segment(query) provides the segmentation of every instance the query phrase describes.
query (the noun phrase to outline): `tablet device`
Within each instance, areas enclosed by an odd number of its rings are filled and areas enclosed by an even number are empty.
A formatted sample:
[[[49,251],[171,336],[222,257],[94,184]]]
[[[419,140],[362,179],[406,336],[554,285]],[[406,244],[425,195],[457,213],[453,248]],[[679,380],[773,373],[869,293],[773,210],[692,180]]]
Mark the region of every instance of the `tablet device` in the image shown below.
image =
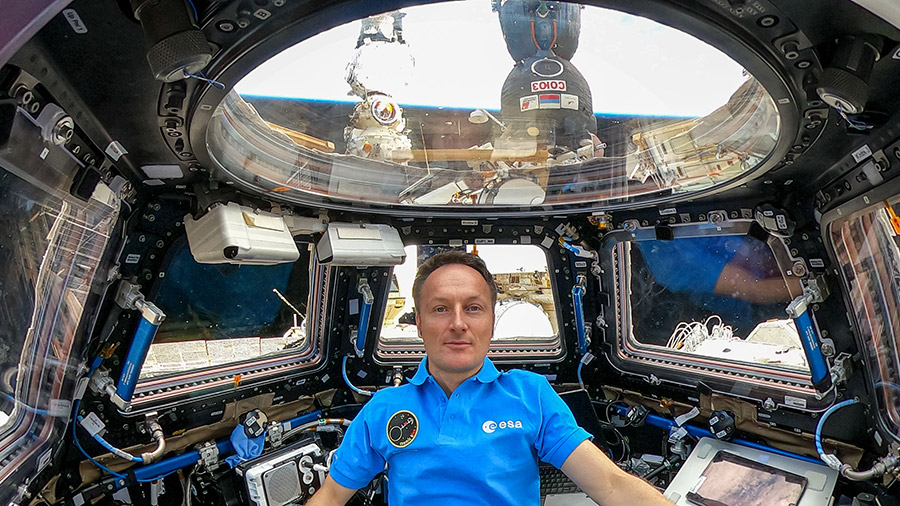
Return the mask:
[[[718,451],[686,496],[691,503],[702,506],[797,506],[807,486],[807,479],[802,476],[725,451]]]

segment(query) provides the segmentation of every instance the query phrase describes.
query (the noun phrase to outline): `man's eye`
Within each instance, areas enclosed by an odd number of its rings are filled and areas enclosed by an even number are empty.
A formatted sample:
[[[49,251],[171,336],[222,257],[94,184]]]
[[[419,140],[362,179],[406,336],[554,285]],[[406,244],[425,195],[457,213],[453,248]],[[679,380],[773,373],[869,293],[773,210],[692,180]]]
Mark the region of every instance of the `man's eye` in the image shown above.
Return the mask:
[[[446,309],[443,307],[436,307],[435,309],[434,307],[434,312],[438,312],[440,313],[445,312]]]
[[[467,309],[471,312],[476,312],[481,310],[482,309],[481,306],[471,306]]]

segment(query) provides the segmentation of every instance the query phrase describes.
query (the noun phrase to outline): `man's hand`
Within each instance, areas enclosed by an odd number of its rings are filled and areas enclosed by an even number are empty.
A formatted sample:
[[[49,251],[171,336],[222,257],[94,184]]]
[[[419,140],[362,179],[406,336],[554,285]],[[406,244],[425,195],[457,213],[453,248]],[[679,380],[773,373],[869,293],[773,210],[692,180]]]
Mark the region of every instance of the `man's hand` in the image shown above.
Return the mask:
[[[623,471],[589,440],[585,440],[574,450],[564,463],[561,470],[593,500],[603,506],[672,506],[673,504],[651,485],[637,477]]]
[[[347,488],[342,486],[332,479],[330,475],[328,475],[323,485],[311,498],[306,504],[308,506],[343,506],[355,493],[354,489]]]

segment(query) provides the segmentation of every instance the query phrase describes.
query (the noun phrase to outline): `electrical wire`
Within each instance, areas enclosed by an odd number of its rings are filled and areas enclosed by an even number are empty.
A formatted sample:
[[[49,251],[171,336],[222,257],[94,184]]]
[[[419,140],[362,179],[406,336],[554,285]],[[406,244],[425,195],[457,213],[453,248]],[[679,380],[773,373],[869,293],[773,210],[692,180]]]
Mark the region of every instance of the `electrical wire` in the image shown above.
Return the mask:
[[[584,381],[583,380],[582,375],[582,371],[584,364],[584,360],[580,360],[578,365],[576,373],[577,373],[577,377],[579,385],[581,389],[585,389]]]
[[[187,2],[190,7],[194,17],[195,22],[199,25],[199,19],[198,12],[192,0],[187,0]]]
[[[841,117],[848,123],[848,126],[856,130],[862,131],[869,130],[873,128],[873,126],[861,121],[855,120],[849,117],[845,112],[841,110],[836,108]]]
[[[834,412],[843,407],[858,403],[859,401],[855,398],[853,399],[845,400],[830,407],[820,418],[815,431],[815,445],[820,459],[831,467],[832,463],[824,451],[821,440],[822,430],[827,420]],[[837,458],[833,455],[830,455],[830,457]]]
[[[49,411],[37,408],[32,407],[25,403],[20,401],[13,396],[7,392],[2,392],[2,395],[15,405],[23,407],[26,411],[39,415],[48,417],[53,416]]]
[[[113,471],[97,461],[87,453],[81,445],[77,435],[77,426],[80,424],[75,420],[72,421],[72,431],[73,441],[78,450],[91,462],[100,469],[117,478],[125,478],[125,475]],[[80,399],[75,402],[74,411],[76,417],[80,409],[81,400]]]
[[[348,387],[353,391],[361,395],[367,396],[371,396],[374,394],[372,392],[360,389],[352,384],[347,374],[347,364],[348,356],[344,355],[342,363],[342,375],[345,382]]]
[[[226,88],[225,84],[219,81],[212,79],[208,78],[201,72],[194,74],[184,71],[185,78],[193,78],[205,82],[218,89],[223,90]]]

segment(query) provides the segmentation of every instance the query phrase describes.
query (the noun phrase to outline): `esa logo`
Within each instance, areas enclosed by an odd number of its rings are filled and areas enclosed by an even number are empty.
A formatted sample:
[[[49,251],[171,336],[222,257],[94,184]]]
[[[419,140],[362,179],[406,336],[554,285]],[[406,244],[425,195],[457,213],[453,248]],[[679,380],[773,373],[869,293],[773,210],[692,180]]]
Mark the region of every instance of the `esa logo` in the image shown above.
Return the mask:
[[[492,420],[487,420],[482,425],[482,430],[486,433],[490,434],[494,432],[499,429],[516,428],[523,428],[522,422],[518,420],[515,421],[511,420],[506,421],[502,421],[498,423]]]

